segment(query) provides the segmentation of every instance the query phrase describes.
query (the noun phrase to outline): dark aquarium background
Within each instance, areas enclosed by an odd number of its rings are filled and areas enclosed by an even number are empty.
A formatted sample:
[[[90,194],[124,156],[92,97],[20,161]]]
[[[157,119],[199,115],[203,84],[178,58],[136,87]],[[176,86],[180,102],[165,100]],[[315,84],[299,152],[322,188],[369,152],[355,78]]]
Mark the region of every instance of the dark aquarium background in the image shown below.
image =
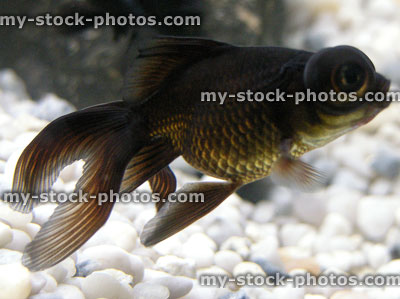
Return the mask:
[[[283,2],[275,0],[229,1],[176,0],[169,1],[155,0],[119,0],[115,1],[99,0],[76,1],[70,0],[41,0],[29,1],[17,0],[15,1],[3,1],[0,5],[0,15],[22,15],[33,16],[48,13],[55,15],[73,15],[76,11],[85,16],[104,15],[108,12],[115,16],[131,13],[135,15],[164,17],[165,16],[200,16],[201,23],[197,26],[129,26],[120,27],[104,26],[94,30],[90,25],[85,27],[49,26],[40,27],[28,24],[23,28],[0,26],[0,68],[12,68],[25,82],[29,93],[33,99],[40,99],[45,93],[52,92],[68,100],[79,109],[90,105],[119,99],[124,74],[136,55],[136,49],[141,46],[146,39],[156,35],[199,36],[245,45],[283,45],[283,32],[285,21],[285,6]]]

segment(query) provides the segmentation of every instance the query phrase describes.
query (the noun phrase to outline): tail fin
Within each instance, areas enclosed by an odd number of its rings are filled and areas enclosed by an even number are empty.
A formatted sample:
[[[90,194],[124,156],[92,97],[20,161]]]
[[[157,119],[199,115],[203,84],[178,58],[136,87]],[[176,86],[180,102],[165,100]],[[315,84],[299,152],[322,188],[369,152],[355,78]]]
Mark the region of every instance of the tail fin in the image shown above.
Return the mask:
[[[25,194],[30,196],[28,200],[14,205],[15,209],[24,212],[31,211],[35,202],[32,196],[48,191],[63,168],[77,160],[82,159],[86,161],[82,176],[77,183],[76,190],[81,190],[88,195],[88,201],[76,203],[69,202],[60,204],[51,217],[43,226],[32,242],[27,245],[23,258],[23,264],[34,271],[52,266],[65,258],[79,247],[97,231],[106,221],[112,208],[113,204],[109,202],[99,205],[96,199],[98,193],[113,191],[118,192],[122,181],[125,169],[131,159],[141,148],[146,134],[138,119],[125,103],[121,101],[91,107],[62,117],[54,121],[41,131],[37,137],[31,142],[23,152],[17,163],[13,184],[13,191]]]
[[[13,180],[13,191],[29,194],[29,200],[17,202],[11,206],[18,211],[27,213],[31,211],[37,200],[33,199],[31,195],[38,195],[49,190],[63,168],[77,160],[82,159],[86,161],[83,175],[77,185],[77,189],[84,189],[88,192],[94,191],[94,186],[100,191],[106,190],[105,170],[115,174],[116,169],[110,169],[111,161],[121,161],[119,166],[121,175],[122,170],[129,159],[139,147],[133,139],[134,134],[130,129],[133,116],[123,101],[94,106],[60,117],[44,128],[24,150],[17,163]]]

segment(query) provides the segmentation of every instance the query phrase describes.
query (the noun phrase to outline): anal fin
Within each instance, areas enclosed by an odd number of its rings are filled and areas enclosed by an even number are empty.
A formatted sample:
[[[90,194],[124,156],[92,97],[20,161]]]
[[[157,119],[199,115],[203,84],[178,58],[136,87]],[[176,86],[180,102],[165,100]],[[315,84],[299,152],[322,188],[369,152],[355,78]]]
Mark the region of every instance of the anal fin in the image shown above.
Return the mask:
[[[131,192],[134,190],[165,167],[180,155],[168,142],[160,138],[160,139],[155,140],[150,144],[142,148],[129,162],[124,174],[120,190],[121,193],[126,193]]]
[[[166,199],[170,193],[174,192],[176,189],[176,179],[174,174],[170,168],[169,166],[168,166],[159,171],[159,172],[149,179],[149,183],[153,192],[154,193],[158,193],[160,199]],[[161,200],[156,203],[156,208],[158,212],[160,209],[164,202],[164,201]]]

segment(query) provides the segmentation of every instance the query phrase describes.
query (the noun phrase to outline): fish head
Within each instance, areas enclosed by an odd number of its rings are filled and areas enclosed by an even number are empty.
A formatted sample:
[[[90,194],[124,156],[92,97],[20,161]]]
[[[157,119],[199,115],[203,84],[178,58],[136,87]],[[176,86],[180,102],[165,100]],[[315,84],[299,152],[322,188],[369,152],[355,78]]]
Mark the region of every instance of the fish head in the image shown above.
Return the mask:
[[[380,112],[390,104],[390,99],[386,96],[390,86],[390,81],[376,71],[374,66],[370,59],[361,51],[356,48],[349,46],[338,46],[324,49],[312,55],[307,62],[304,69],[303,77],[305,87],[318,95],[317,100],[313,104],[313,109],[317,119],[313,127],[309,127],[309,139],[313,139],[315,146],[321,146],[342,135],[370,121]],[[320,97],[321,92],[325,94],[325,97]]]

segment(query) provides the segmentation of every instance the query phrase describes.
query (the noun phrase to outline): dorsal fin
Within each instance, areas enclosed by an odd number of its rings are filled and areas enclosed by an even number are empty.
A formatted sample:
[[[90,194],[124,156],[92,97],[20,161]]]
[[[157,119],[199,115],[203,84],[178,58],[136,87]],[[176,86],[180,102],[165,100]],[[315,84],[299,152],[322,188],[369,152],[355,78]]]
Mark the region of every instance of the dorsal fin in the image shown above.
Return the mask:
[[[171,77],[179,74],[179,72],[189,65],[198,61],[204,58],[219,54],[224,49],[235,46],[224,43],[206,39],[196,38],[161,37],[155,39],[147,46],[139,50],[139,54],[130,70],[126,76],[123,91],[123,99],[131,103],[139,104],[143,102],[163,87]]]

